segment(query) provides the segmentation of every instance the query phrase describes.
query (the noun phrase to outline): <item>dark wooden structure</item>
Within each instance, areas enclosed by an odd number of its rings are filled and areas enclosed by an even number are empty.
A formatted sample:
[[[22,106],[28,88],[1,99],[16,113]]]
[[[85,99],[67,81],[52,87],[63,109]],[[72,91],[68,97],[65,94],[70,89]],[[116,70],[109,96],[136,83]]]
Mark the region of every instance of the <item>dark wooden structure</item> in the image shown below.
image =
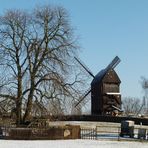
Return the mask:
[[[90,92],[91,94],[91,114],[94,115],[117,115],[121,112],[122,112],[121,107],[121,103],[120,84],[121,82],[117,74],[114,69],[118,64],[120,61],[119,57],[117,56],[116,56],[107,67],[99,72],[98,74],[94,76],[86,66],[76,58],[76,59],[79,63],[93,78],[92,82],[91,83],[91,87],[89,91],[80,99],[76,105],[77,106]]]
[[[120,85],[121,82],[117,74],[114,70],[115,69],[110,69],[109,71],[107,70],[103,70],[98,73],[93,80],[91,84],[91,113],[93,114],[100,115],[104,115],[108,114],[113,115],[119,114],[117,113],[120,112],[121,104]]]

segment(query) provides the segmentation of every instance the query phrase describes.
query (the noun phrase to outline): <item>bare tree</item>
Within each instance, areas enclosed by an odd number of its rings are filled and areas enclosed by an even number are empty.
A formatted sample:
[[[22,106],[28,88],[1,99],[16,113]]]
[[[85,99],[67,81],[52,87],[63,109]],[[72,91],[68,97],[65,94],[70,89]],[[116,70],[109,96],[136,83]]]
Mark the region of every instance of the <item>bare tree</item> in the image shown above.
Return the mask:
[[[144,101],[143,99],[144,107],[144,114],[146,114],[147,116],[148,112],[148,79],[144,77],[141,77],[141,83],[142,89],[144,93]]]
[[[57,7],[45,6],[43,7],[39,7],[35,9],[29,13],[25,11],[15,10],[11,10],[7,11],[4,15],[0,17],[0,61],[1,71],[0,75],[1,81],[0,92],[0,96],[14,101],[16,108],[17,123],[18,125],[22,122],[24,122],[30,119],[33,101],[36,100],[41,101],[39,100],[61,99],[62,101],[67,98],[74,98],[75,94],[79,93],[80,88],[76,87],[80,81],[79,75],[72,76],[71,74],[77,71],[73,69],[72,62],[73,57],[77,54],[77,48],[76,43],[71,26],[70,27],[67,11],[61,7]]]
[[[50,93],[47,94],[50,99],[49,101],[44,98],[45,103],[43,103],[48,105],[47,107],[52,114],[72,114],[73,110],[77,111],[75,113],[79,111],[77,110],[81,110],[82,107],[85,107],[85,102],[87,101],[85,98],[85,100],[81,102],[80,106],[76,107],[75,106],[76,102],[78,102],[79,101],[86,90],[87,87],[89,87],[89,77],[87,73],[83,72],[80,66],[74,59],[73,64],[74,70],[71,70],[70,73],[72,73],[68,76],[66,76],[67,79],[65,85],[66,91],[69,92],[67,95],[56,91],[55,87],[50,87]],[[47,101],[49,102],[47,103],[46,103]]]
[[[135,115],[135,116],[139,114],[139,112],[140,114],[143,106],[143,105],[141,101],[139,100],[141,99],[129,97],[125,97],[127,98],[123,98],[122,103],[122,105],[125,115]]]

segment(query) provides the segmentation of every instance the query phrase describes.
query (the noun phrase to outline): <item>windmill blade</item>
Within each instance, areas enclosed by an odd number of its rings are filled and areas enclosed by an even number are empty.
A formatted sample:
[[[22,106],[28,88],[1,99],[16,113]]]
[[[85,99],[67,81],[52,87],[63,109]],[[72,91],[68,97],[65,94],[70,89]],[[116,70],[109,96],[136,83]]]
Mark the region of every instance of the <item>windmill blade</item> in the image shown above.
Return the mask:
[[[85,92],[85,96],[84,94],[81,99],[75,104],[75,107],[77,107],[85,98],[91,91],[91,90],[90,88],[87,92],[86,94]]]
[[[79,60],[81,59],[79,59],[75,57],[74,57],[79,64],[90,74],[94,79],[95,77],[89,69],[90,68],[86,67],[86,66],[84,63],[82,64],[83,63]]]
[[[120,59],[117,55],[106,68],[106,70],[113,69],[119,64],[121,60]]]

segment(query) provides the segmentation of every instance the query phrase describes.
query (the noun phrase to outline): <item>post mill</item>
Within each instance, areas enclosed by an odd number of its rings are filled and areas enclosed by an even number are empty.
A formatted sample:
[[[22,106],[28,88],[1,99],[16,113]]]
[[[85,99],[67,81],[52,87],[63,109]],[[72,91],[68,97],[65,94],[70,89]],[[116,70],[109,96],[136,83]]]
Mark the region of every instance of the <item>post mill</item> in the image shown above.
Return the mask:
[[[117,74],[114,69],[120,62],[120,58],[117,56],[116,56],[105,69],[101,70],[97,75],[93,75],[91,71],[83,64],[82,63],[79,59],[75,57],[76,61],[91,75],[93,79],[91,83],[91,87],[87,93],[76,103],[75,107],[77,107],[85,98],[90,92],[91,94],[91,114],[94,115],[117,115],[122,112],[121,107],[121,103],[120,84],[121,82]]]

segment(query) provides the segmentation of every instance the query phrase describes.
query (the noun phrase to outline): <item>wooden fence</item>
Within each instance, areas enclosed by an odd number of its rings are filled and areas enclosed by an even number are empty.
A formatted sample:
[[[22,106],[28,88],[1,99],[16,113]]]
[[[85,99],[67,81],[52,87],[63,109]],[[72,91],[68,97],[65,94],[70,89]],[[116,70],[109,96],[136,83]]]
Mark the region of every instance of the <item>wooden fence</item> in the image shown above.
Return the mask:
[[[49,140],[66,139],[80,139],[80,126],[76,126],[68,125],[66,126],[56,126],[45,128],[21,128],[5,127],[1,127],[1,132],[0,137],[4,139],[21,140]]]

